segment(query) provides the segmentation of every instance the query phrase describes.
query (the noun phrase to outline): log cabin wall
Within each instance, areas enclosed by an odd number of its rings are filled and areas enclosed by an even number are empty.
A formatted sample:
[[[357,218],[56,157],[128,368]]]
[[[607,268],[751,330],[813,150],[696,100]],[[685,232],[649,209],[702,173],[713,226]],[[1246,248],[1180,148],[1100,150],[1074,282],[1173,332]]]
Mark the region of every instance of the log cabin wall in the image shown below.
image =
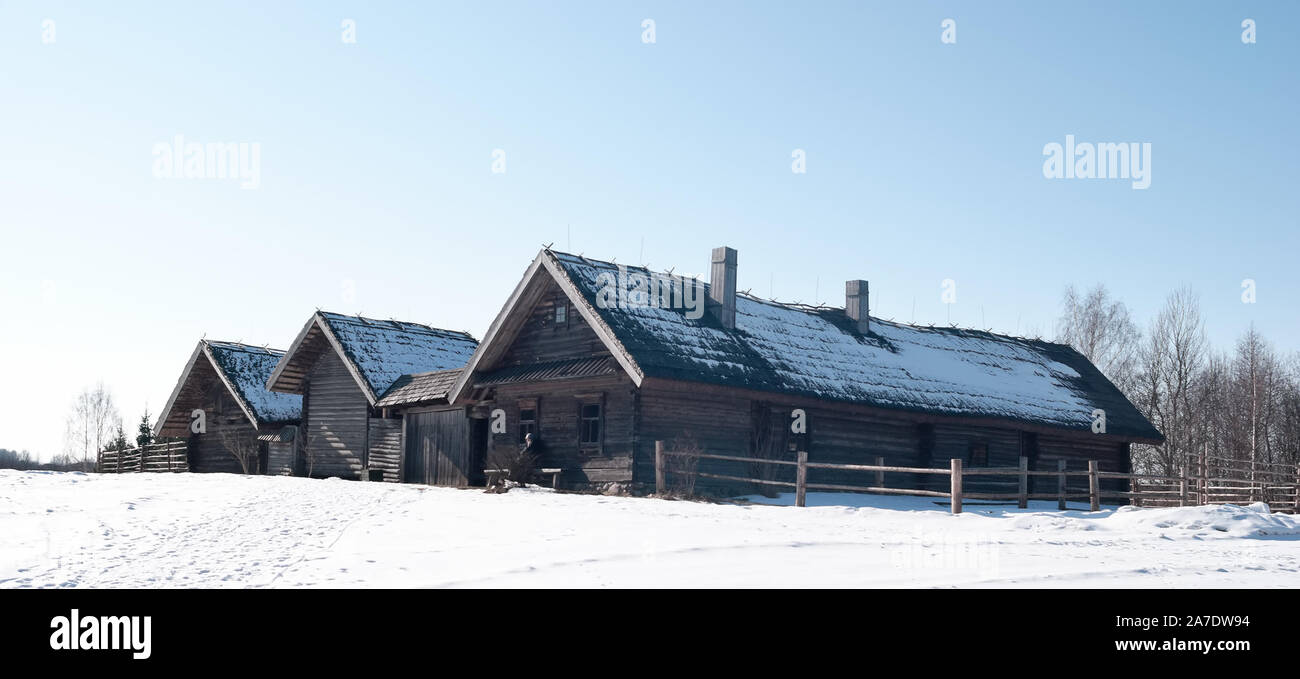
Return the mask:
[[[655,441],[663,440],[666,448],[679,450],[685,447],[696,446],[703,452],[722,455],[755,456],[755,417],[753,402],[748,398],[731,394],[724,390],[695,389],[689,390],[660,384],[643,386],[639,391],[639,416],[634,479],[638,485],[652,489],[655,481]],[[754,475],[776,472],[777,465],[756,465],[730,461],[700,460],[697,468],[699,472],[751,478],[773,478]],[[696,483],[696,491],[719,493],[737,492],[748,493],[758,490],[749,485],[701,478]],[[787,431],[783,420],[777,426],[781,432]]]
[[[612,483],[626,484],[633,482],[633,459],[636,430],[636,395],[634,386],[626,376],[621,374],[596,378],[542,381],[501,385],[496,388],[493,400],[485,404],[489,409],[501,408],[506,414],[507,432],[490,434],[487,455],[489,467],[495,450],[517,450],[521,444],[520,411],[530,409],[536,413],[535,445],[540,457],[539,466],[565,469],[562,482],[569,487],[589,487]],[[601,405],[600,440],[595,444],[581,444],[580,439],[580,408],[585,404]]]
[[[190,435],[189,468],[191,472],[204,473],[243,473],[243,469],[232,448],[243,447],[256,449],[258,445],[256,430],[222,383],[214,378],[205,386],[204,393],[206,433]],[[250,473],[257,473],[256,455],[250,464]]]
[[[267,453],[268,464],[265,473],[271,475],[291,476],[295,474],[296,455],[297,449],[296,426],[289,425],[284,428],[292,432],[288,440],[274,440],[267,444],[268,455]]]
[[[369,468],[372,472],[376,470],[382,472],[382,481],[397,483],[402,481],[401,465],[402,457],[402,420],[394,417],[385,418],[373,417],[369,419],[368,436],[368,452]]]
[[[575,310],[559,287],[551,280],[542,296],[533,308],[511,345],[500,361],[501,366],[525,365],[565,359],[602,357],[610,354],[593,330]],[[558,313],[564,317],[557,321],[557,307],[564,310]]]
[[[854,405],[811,401],[784,402],[777,393],[769,397],[719,386],[656,381],[641,388],[635,479],[643,488],[654,483],[654,440],[664,440],[668,448],[695,441],[705,452],[795,461],[799,443],[789,429],[792,410],[799,407],[806,412],[809,432],[805,441],[811,462],[874,464],[879,455],[886,465],[947,469],[952,458],[960,458],[966,466],[1016,468],[1021,454],[1029,459],[1030,469],[1055,471],[1058,459],[1066,459],[1071,470],[1086,469],[1088,459],[1098,459],[1101,471],[1128,471],[1128,443],[1086,433],[1025,431],[1012,421],[1003,426],[971,423],[956,419],[876,410]],[[791,467],[702,460],[700,471],[792,482],[795,474]],[[874,486],[874,473],[810,469],[809,483]],[[885,486],[947,490],[949,478],[941,475],[887,473]],[[965,488],[971,492],[1014,492],[1018,484],[1014,476],[968,477]],[[696,486],[716,491],[755,492],[763,489],[702,480]],[[1031,477],[1031,492],[1056,493],[1056,477]],[[1128,490],[1126,481],[1103,479],[1103,489]],[[1070,481],[1072,491],[1083,483],[1077,478]]]
[[[304,451],[311,476],[317,478],[335,476],[347,479],[360,479],[364,462],[369,408],[368,400],[340,357],[333,351],[325,351],[310,370],[304,402]]]

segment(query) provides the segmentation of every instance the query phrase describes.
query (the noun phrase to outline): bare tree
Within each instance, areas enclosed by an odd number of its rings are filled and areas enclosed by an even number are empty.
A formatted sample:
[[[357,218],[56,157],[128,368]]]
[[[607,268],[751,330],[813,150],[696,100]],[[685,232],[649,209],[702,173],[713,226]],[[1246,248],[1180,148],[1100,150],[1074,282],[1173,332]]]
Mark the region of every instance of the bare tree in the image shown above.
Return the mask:
[[[1136,378],[1136,350],[1140,335],[1125,305],[1110,296],[1104,285],[1098,284],[1083,295],[1071,285],[1067,287],[1062,300],[1063,312],[1057,322],[1056,341],[1069,344],[1092,362],[1125,394],[1132,393]]]
[[[260,443],[254,435],[246,431],[233,428],[222,428],[220,436],[223,448],[234,457],[241,467],[242,473],[246,475],[256,473],[260,449]]]
[[[86,389],[74,399],[67,421],[65,436],[65,451],[66,455],[81,462],[83,470],[92,471],[98,463],[98,455],[113,440],[115,432],[121,427],[121,419],[110,392],[101,381],[95,387]]]
[[[695,497],[695,488],[698,477],[698,465],[704,450],[698,440],[689,431],[667,443],[667,450],[677,454],[665,456],[664,462],[667,485],[666,491],[668,495],[687,499]],[[763,465],[771,467],[775,465]]]
[[[1208,344],[1198,298],[1189,288],[1182,288],[1168,295],[1165,306],[1155,320],[1156,329],[1152,331],[1163,338],[1163,371],[1160,378],[1165,405],[1161,413],[1161,422],[1166,439],[1164,450],[1165,473],[1172,475],[1177,473],[1193,450],[1200,433],[1194,403],[1194,387],[1204,363]]]

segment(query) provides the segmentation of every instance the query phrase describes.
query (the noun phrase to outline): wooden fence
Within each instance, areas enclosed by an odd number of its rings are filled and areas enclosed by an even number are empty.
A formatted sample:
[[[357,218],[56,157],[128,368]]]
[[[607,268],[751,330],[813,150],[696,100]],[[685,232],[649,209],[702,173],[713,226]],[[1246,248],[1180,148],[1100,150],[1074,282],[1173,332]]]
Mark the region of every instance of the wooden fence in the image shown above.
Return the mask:
[[[1289,468],[1289,475],[1283,473],[1282,465],[1267,474],[1260,473],[1260,465],[1254,465],[1256,474],[1250,482],[1228,478],[1212,456],[1202,455],[1179,476],[1172,476],[1100,471],[1097,460],[1088,460],[1086,470],[1068,470],[1066,460],[1057,460],[1057,470],[1029,470],[1028,458],[1021,456],[1017,468],[964,467],[962,459],[951,459],[949,469],[887,466],[883,457],[876,457],[873,465],[808,462],[807,451],[798,451],[795,461],[665,450],[663,441],[655,441],[656,492],[663,495],[668,489],[669,474],[689,474],[707,479],[796,489],[796,506],[805,506],[807,490],[871,493],[949,498],[953,515],[961,513],[963,500],[1015,501],[1019,508],[1026,508],[1029,500],[1055,500],[1062,511],[1068,500],[1087,500],[1091,511],[1099,511],[1102,499],[1126,501],[1137,506],[1187,506],[1222,503],[1268,502],[1272,510],[1300,513],[1300,466]],[[697,460],[709,460],[795,468],[794,482],[697,471]],[[948,491],[887,486],[885,480],[888,473],[948,476]],[[872,473],[871,482],[860,484],[809,483],[808,471],[814,469]],[[1015,492],[965,492],[965,480],[972,477],[1001,477],[1015,480]],[[1031,492],[1030,477],[1056,479],[1054,492]],[[1103,479],[1128,480],[1128,490],[1107,490],[1102,487]],[[690,471],[675,471],[667,459],[671,457],[693,458],[693,464],[676,466]]]
[[[182,441],[150,444],[143,447],[132,448],[121,451],[106,451],[101,453],[96,470],[101,473],[170,472],[188,472],[187,444]]]

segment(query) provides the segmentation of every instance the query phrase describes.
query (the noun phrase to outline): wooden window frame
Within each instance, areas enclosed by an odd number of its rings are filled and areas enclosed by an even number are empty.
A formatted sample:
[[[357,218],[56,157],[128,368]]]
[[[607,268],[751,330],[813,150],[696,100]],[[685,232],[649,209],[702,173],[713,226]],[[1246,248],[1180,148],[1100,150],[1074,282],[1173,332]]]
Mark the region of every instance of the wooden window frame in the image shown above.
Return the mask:
[[[577,429],[577,445],[580,452],[584,454],[603,454],[607,415],[604,394],[597,394],[575,395],[578,401],[576,411]],[[585,424],[590,418],[584,417],[584,409],[588,406],[596,406],[599,410],[595,420],[597,424],[597,433],[595,441],[584,441],[586,430]]]
[[[540,439],[540,417],[539,398],[526,398],[518,400],[517,407],[518,411],[517,422],[517,442],[522,446],[526,434],[531,432],[534,436],[534,444]],[[524,419],[524,412],[531,410],[534,416],[530,419]],[[526,425],[531,425],[530,429],[525,429]]]
[[[966,462],[969,467],[989,467],[990,453],[988,441],[983,440],[972,440],[968,446],[967,458]],[[982,449],[982,461],[977,460],[976,453],[978,449]]]

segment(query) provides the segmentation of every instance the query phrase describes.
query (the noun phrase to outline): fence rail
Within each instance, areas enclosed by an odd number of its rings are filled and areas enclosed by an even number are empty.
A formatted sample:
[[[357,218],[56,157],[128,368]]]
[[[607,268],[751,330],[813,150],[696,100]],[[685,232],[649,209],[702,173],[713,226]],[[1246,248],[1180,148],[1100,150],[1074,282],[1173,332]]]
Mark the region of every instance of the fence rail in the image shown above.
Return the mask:
[[[1091,511],[1099,511],[1102,499],[1122,499],[1138,506],[1188,506],[1222,503],[1267,502],[1272,510],[1300,513],[1300,465],[1290,469],[1289,477],[1282,472],[1284,465],[1273,465],[1266,478],[1258,474],[1251,480],[1209,476],[1212,466],[1220,470],[1231,469],[1205,453],[1186,466],[1185,473],[1177,476],[1101,471],[1096,460],[1088,460],[1086,470],[1068,470],[1066,460],[1057,459],[1057,470],[1029,470],[1028,458],[1021,456],[1017,467],[993,468],[967,468],[960,459],[953,458],[948,469],[885,465],[883,457],[876,456],[874,465],[809,462],[807,451],[798,451],[796,461],[666,450],[663,441],[655,441],[655,468],[656,490],[661,495],[667,492],[670,474],[689,474],[702,478],[796,489],[796,506],[805,506],[807,490],[823,490],[950,498],[952,514],[961,514],[963,499],[1016,501],[1019,508],[1026,508],[1029,500],[1057,500],[1059,509],[1066,509],[1067,500],[1088,500]],[[698,471],[693,463],[686,472],[671,470],[668,459],[672,457],[747,463],[753,465],[794,466],[796,474],[794,482]],[[948,476],[948,491],[886,486],[886,473]],[[808,481],[809,469],[874,473],[874,484],[814,483]],[[1016,492],[972,492],[964,490],[966,478],[999,477],[1014,479]],[[1030,492],[1030,479],[1034,477],[1056,477],[1058,487],[1054,493]],[[1126,480],[1129,490],[1102,489],[1101,480]],[[1087,489],[1070,489],[1068,479],[1086,477]],[[1251,471],[1258,471],[1261,465],[1255,464]]]
[[[149,444],[143,447],[130,448],[120,451],[106,451],[101,453],[96,470],[101,473],[179,472],[188,472],[188,446],[184,441]]]

